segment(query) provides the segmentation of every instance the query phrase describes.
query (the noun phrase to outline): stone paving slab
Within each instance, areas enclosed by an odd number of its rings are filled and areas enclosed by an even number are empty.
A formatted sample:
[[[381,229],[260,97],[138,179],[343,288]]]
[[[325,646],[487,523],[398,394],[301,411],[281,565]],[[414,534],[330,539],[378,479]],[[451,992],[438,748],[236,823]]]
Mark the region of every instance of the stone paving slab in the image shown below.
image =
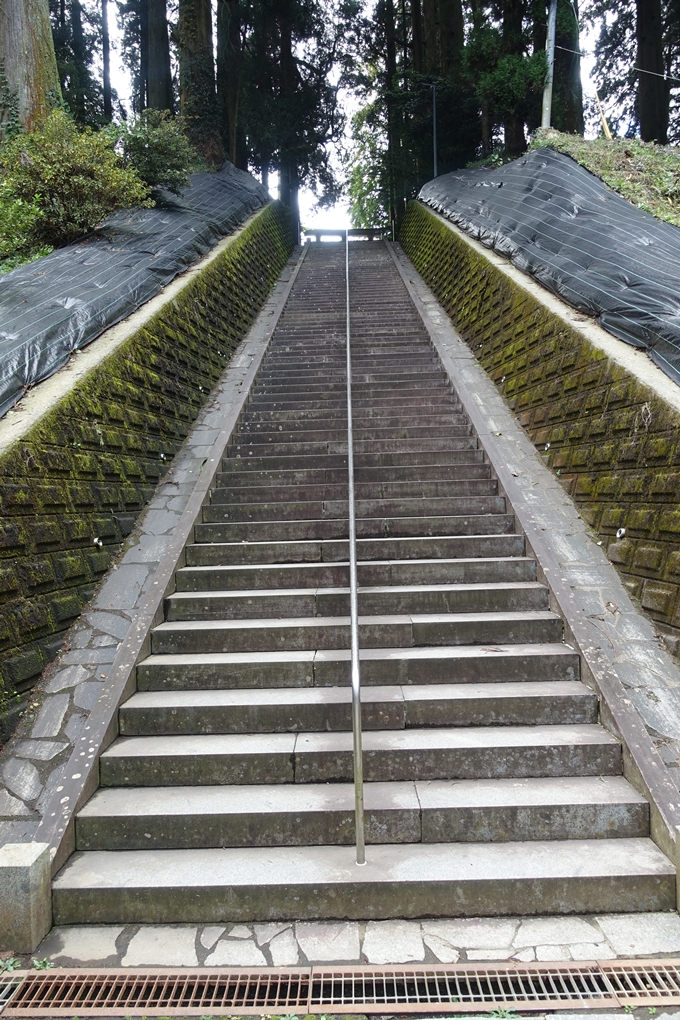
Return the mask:
[[[233,403],[240,399],[242,383],[255,357],[268,337],[270,321],[300,254],[296,248],[254,324],[237,349],[221,379],[135,527],[86,610],[67,633],[60,657],[48,667],[31,696],[31,704],[14,737],[0,750],[0,846],[7,842],[31,842],[41,818],[43,807],[58,784],[75,743],[102,690],[117,651],[150,587],[169,535],[173,532],[191,495],[205,459]]]
[[[367,963],[379,965],[413,962],[446,963],[514,960],[520,962],[677,957],[680,953],[680,918],[675,912],[575,917],[434,919],[418,921],[306,922],[208,925],[88,926],[55,927],[33,954],[37,959],[47,959],[57,966],[169,966],[204,966],[237,967]]]

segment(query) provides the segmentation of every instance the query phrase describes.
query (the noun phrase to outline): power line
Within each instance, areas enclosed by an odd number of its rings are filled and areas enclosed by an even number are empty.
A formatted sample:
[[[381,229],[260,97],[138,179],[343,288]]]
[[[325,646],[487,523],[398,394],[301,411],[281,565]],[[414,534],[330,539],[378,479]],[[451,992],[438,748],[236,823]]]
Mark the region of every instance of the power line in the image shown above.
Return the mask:
[[[651,71],[647,69],[643,69],[633,65],[633,70],[662,78],[669,81],[675,81],[680,83],[680,78],[669,75]],[[583,57],[591,55],[586,51],[578,51],[555,44],[555,48],[567,52]]]

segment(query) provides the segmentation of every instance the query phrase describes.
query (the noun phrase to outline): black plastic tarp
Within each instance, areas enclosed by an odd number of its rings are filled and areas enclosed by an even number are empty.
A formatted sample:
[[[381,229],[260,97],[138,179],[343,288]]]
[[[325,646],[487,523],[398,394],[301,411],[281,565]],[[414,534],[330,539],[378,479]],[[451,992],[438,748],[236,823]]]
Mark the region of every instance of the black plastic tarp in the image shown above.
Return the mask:
[[[595,317],[609,332],[633,345],[647,350],[650,356],[675,382],[680,383],[680,229],[658,220],[623,199],[592,174],[565,155],[544,147],[496,170],[472,169],[451,172],[424,185],[418,198],[486,246],[511,259],[512,263],[576,308]]]
[[[267,190],[249,174],[226,164],[219,172],[192,174],[191,183],[179,197],[162,192],[156,208],[127,210],[114,214],[97,231],[78,242],[0,277],[0,416],[19,400],[26,388],[49,377],[67,361],[73,351],[85,346],[107,328],[120,321],[155,295],[177,275],[195,263],[219,241],[270,200]]]

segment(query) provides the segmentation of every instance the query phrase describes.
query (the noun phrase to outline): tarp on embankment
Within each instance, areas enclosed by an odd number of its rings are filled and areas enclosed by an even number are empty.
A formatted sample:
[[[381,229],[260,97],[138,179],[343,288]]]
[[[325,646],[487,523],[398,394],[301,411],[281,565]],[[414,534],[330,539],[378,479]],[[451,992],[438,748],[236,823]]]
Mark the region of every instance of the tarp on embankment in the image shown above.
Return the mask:
[[[597,318],[606,330],[636,347],[646,349],[650,357],[674,380],[680,384],[680,230],[633,206],[570,157],[543,147],[495,170],[469,169],[451,172],[425,184],[418,198],[486,246],[509,258],[513,264],[576,308]]]
[[[0,277],[0,416],[12,407],[27,388],[49,377],[65,364],[72,352],[87,345],[106,329],[144,304],[180,273],[202,258],[219,240],[229,234],[270,200],[267,190],[249,174],[227,163],[217,172],[192,174],[191,183],[179,197],[162,191],[155,208],[123,210],[110,217],[99,229],[81,240]]]

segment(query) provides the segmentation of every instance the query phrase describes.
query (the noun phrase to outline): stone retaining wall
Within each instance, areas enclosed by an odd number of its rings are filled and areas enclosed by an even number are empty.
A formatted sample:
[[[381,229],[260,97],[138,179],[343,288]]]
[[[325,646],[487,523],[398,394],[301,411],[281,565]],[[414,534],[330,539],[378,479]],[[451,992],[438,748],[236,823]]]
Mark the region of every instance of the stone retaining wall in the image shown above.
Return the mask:
[[[146,321],[76,383],[18,439],[0,450],[0,703],[0,717],[10,696],[25,694],[60,648],[64,633],[87,602],[167,468],[280,273],[293,247],[287,211],[275,202],[250,219],[245,227],[166,291],[172,293]],[[90,347],[106,341],[106,333]],[[11,411],[0,428],[13,418]]]
[[[600,539],[630,593],[652,617],[673,653],[680,653],[680,391],[645,356],[612,337],[509,265],[417,202],[411,202],[401,228],[399,241],[501,393]]]

